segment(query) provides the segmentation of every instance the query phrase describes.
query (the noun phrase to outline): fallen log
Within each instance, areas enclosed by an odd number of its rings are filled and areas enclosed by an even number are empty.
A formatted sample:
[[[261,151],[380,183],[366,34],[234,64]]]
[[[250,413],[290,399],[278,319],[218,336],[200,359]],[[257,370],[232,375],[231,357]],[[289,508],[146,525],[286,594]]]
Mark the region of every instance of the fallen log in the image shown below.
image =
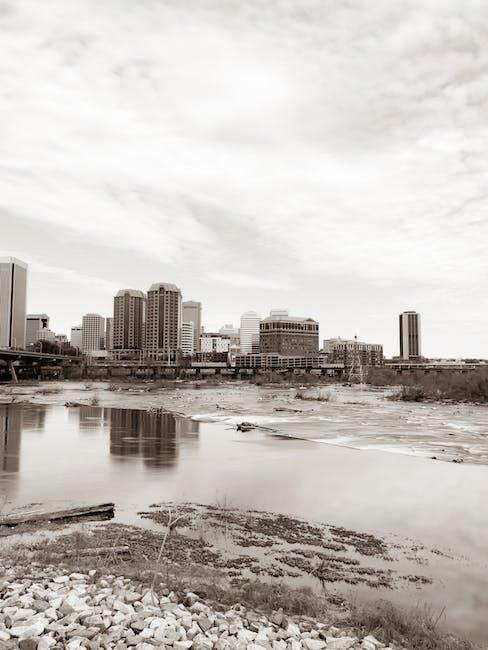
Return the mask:
[[[11,527],[23,524],[44,521],[65,521],[91,517],[107,519],[113,518],[114,514],[114,503],[105,503],[100,505],[80,507],[50,512],[34,512],[19,514],[8,515],[0,517],[0,526],[7,526]]]

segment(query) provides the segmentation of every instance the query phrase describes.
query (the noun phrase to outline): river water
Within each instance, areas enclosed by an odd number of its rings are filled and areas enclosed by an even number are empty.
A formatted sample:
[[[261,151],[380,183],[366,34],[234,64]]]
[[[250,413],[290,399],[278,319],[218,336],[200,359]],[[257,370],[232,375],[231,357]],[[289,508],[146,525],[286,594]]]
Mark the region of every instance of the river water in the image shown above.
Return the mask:
[[[37,389],[18,388],[15,399],[26,402],[0,405],[0,487],[4,513],[36,503],[52,507],[113,501],[117,508],[117,521],[141,524],[137,512],[155,502],[178,500],[280,512],[384,536],[391,542],[425,547],[430,563],[424,570],[434,579],[434,584],[380,595],[402,602],[431,604],[439,611],[445,606],[448,626],[478,640],[488,640],[488,488],[487,447],[488,409],[470,406],[401,404],[383,400],[383,393],[332,389],[327,402],[297,400],[291,391],[250,387],[148,392],[108,391],[104,385],[86,387],[64,384],[43,394]],[[236,431],[234,424],[245,419],[267,427],[243,433]],[[144,409],[160,405],[186,415],[155,415]],[[65,408],[66,399],[86,402],[81,406]]]

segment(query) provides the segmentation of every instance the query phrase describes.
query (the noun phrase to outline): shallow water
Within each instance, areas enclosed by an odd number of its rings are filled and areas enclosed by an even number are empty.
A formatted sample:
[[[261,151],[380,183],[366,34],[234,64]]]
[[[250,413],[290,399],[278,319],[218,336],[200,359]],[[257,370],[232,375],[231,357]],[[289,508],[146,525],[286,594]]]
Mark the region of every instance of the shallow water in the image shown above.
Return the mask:
[[[448,445],[452,424],[456,430],[456,450],[467,448],[466,437],[481,433],[485,411],[473,415],[473,406],[459,414],[454,407],[438,407],[380,402],[375,394],[361,396],[365,404],[345,404],[351,394],[327,403],[299,403],[298,408],[315,410],[299,414],[272,410],[278,405],[299,402],[280,391],[251,390],[242,397],[235,389],[208,391],[173,391],[169,394],[144,396],[144,403],[171,407],[192,414],[194,419],[168,415],[157,417],[141,410],[101,406],[66,408],[60,404],[0,405],[0,491],[7,501],[4,511],[38,502],[52,506],[115,501],[118,521],[141,523],[136,513],[155,501],[184,500],[282,512],[381,535],[404,546],[406,538],[425,545],[423,556],[430,558],[427,573],[436,579],[432,586],[382,594],[401,602],[431,602],[438,610],[446,606],[448,625],[477,639],[488,639],[488,580],[488,469],[482,464],[431,461],[422,444]],[[283,437],[261,429],[239,434],[231,423],[250,419],[299,438]],[[100,402],[140,406],[142,397],[98,391]],[[414,423],[407,436],[395,435],[394,412],[400,430],[407,428],[406,416]],[[302,438],[317,438],[358,447],[362,441],[366,451]],[[63,394],[37,398],[57,402],[68,398]],[[448,552],[448,558],[431,551],[438,548]],[[313,422],[330,423],[323,430]],[[452,410],[456,417],[445,424]],[[408,451],[409,455],[389,452]]]

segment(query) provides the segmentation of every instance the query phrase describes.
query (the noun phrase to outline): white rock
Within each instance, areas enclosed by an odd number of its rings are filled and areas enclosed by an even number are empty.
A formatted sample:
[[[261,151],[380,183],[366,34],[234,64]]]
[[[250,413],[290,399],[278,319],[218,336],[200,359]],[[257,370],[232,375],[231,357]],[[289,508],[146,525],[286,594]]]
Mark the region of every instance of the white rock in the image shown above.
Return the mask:
[[[7,641],[11,638],[9,633],[4,630],[0,630],[0,641]]]
[[[363,642],[367,642],[371,644],[377,648],[384,648],[386,644],[384,644],[378,640],[372,635],[366,635],[368,636],[364,637]]]
[[[350,650],[359,640],[355,637],[332,637],[326,636],[327,646],[327,650]]]
[[[48,650],[55,645],[56,645],[56,640],[52,637],[47,635],[43,635],[40,639],[37,646],[37,650]]]
[[[304,638],[303,640],[302,638],[302,646],[308,650],[322,650],[326,647],[326,643],[323,640],[319,639],[308,638]]]
[[[25,626],[17,626],[10,628],[9,633],[10,631],[11,636],[22,638],[36,637],[41,635],[44,631],[47,623],[48,622],[44,623],[38,619],[33,625]]]
[[[178,641],[174,642],[173,646],[174,650],[188,650],[192,647],[193,643],[193,641],[189,640],[185,640],[181,641]]]

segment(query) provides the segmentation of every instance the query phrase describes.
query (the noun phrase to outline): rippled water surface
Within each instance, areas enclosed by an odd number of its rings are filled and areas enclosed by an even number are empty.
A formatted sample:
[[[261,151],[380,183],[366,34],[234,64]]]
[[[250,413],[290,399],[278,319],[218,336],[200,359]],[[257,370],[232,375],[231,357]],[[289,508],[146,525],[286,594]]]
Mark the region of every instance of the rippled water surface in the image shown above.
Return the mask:
[[[391,542],[425,544],[430,558],[427,570],[434,579],[434,585],[388,595],[395,600],[432,603],[436,608],[446,607],[449,624],[477,639],[488,638],[488,527],[487,408],[466,406],[401,404],[384,400],[381,393],[331,389],[329,402],[296,400],[292,391],[245,388],[185,389],[154,393],[105,390],[102,385],[86,390],[81,386],[62,385],[62,392],[39,393],[38,389],[18,388],[16,398],[32,402],[0,405],[0,490],[5,501],[4,512],[36,502],[52,506],[115,501],[118,521],[140,523],[136,512],[154,502],[175,499],[283,512],[386,536]],[[235,423],[247,420],[267,427],[242,434],[235,430]],[[142,408],[153,406],[168,408],[187,416],[155,415]],[[85,402],[82,406],[65,408],[65,400]]]

